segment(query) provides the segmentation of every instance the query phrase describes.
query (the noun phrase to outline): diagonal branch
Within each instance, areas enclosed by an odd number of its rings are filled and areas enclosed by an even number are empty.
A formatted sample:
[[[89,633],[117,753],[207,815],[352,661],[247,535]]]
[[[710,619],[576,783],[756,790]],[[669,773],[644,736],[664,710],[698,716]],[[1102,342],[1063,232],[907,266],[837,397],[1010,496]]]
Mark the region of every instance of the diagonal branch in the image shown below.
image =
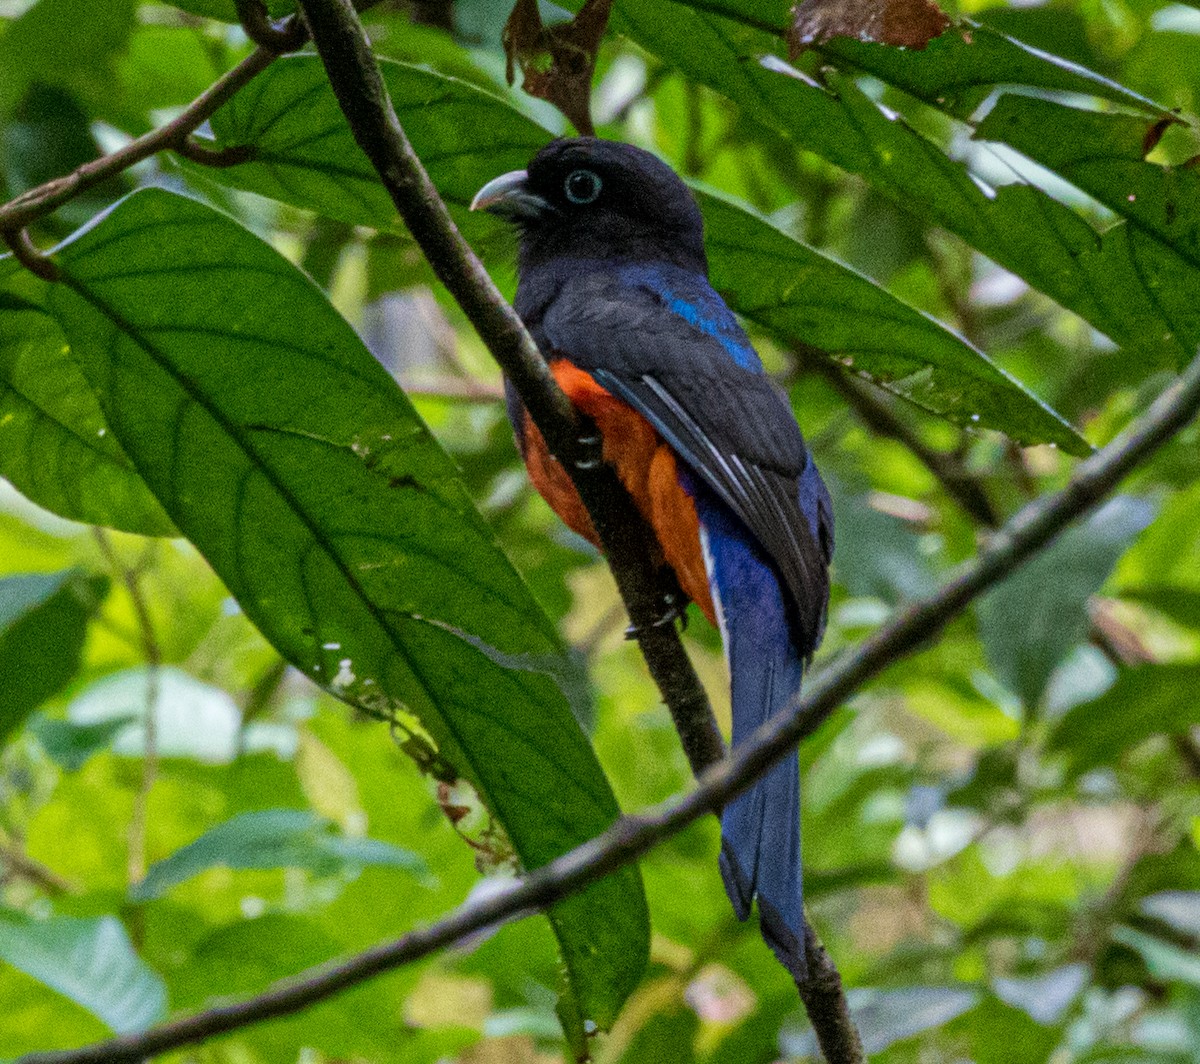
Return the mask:
[[[813,678],[791,712],[771,719],[727,758],[704,773],[699,788],[682,798],[663,803],[635,816],[622,817],[606,832],[483,900],[464,905],[443,920],[336,964],[309,970],[250,999],[206,1011],[147,1031],[70,1051],[32,1054],[20,1058],[17,1064],[125,1064],[301,1010],[371,978],[428,955],[484,929],[534,913],[625,865],[712,810],[717,810],[817,728],[844,701],[894,662],[933,640],[980,595],[994,587],[1051,542],[1055,536],[1109,495],[1121,480],[1196,417],[1200,407],[1200,355],[1126,432],[1079,465],[1064,490],[1031,502],[995,534],[976,560],[966,565],[936,593],[906,609],[857,648],[844,653]]]

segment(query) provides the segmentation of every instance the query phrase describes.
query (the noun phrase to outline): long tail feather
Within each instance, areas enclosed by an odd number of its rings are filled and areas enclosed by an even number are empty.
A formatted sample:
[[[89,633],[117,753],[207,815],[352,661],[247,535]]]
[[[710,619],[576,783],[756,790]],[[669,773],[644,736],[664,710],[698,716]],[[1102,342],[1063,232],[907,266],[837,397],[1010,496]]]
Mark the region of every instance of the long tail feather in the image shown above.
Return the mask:
[[[784,708],[799,691],[804,663],[791,638],[784,599],[778,577],[740,523],[718,503],[704,507],[705,549],[732,679],[733,742],[735,747],[773,714]],[[794,754],[782,761],[723,809],[720,867],[727,891],[739,919],[747,918],[753,898],[757,897],[763,938],[796,979],[806,977],[799,822],[800,800],[798,760]]]

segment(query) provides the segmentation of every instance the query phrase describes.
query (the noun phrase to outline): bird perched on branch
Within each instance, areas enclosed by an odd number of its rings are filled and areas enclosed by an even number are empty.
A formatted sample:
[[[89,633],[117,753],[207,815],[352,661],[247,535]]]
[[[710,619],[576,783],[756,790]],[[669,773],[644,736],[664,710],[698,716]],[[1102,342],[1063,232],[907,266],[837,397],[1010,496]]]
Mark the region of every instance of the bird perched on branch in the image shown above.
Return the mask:
[[[603,457],[615,470],[651,529],[679,587],[722,632],[732,683],[733,742],[735,746],[797,695],[805,665],[820,641],[825,621],[833,530],[831,502],[784,394],[767,378],[755,350],[723,300],[709,284],[701,214],[687,187],[666,164],[639,148],[592,138],[558,139],[535,155],[527,170],[504,174],[483,186],[471,205],[513,221],[520,233],[519,284],[515,305],[567,396],[600,432]],[[799,769],[795,756],[780,762],[722,811],[721,872],[735,911],[744,920],[757,896],[762,934],[781,961],[799,979],[805,975],[799,824]],[[599,546],[591,521],[565,469],[548,452],[543,439],[510,386],[508,410],[532,482],[567,525]]]

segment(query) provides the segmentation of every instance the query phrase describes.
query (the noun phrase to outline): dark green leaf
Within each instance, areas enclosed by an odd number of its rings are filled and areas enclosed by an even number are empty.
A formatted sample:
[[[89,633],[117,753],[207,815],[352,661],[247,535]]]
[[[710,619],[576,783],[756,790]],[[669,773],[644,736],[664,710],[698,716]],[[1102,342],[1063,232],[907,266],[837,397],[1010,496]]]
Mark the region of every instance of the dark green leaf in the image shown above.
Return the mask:
[[[424,860],[414,853],[377,840],[348,837],[333,833],[331,823],[306,810],[276,809],[241,814],[207,831],[199,839],[152,865],[144,879],[131,890],[131,896],[140,902],[161,896],[174,886],[208,869],[219,866],[235,869],[301,868],[324,876],[366,865],[392,866],[427,879],[429,872]]]
[[[820,254],[740,206],[704,192],[697,195],[704,213],[713,284],[742,316],[788,341],[810,344],[836,355],[892,392],[961,425],[1000,430],[1023,444],[1053,442],[1073,454],[1087,454],[1091,448],[1073,427],[970,344],[861,276]]]
[[[560,638],[498,549],[458,479],[456,470],[390,378],[311,282],[268,245],[205,206],[158,189],[131,196],[59,252],[65,282],[54,290],[53,305],[119,441],[176,524],[202,551],[251,619],[290,661],[344,699],[413,728],[412,712],[437,745],[439,763],[470,779],[503,825],[526,867],[534,868],[601,831],[617,815],[616,801],[552,674],[565,668]],[[641,973],[648,943],[647,919],[636,869],[625,869],[551,911],[568,969],[586,1015],[607,1026]]]
[[[234,0],[169,0],[171,5],[192,14],[231,23],[239,22]],[[273,18],[278,19],[295,10],[295,0],[267,0],[268,11]]]
[[[960,423],[1000,429],[1021,442],[1055,442],[1073,453],[1086,453],[1088,444],[1064,421],[962,339],[900,301],[864,277],[805,246],[742,207],[701,192],[714,282],[735,310],[793,343],[808,343],[853,360],[857,367],[912,401]],[[222,180],[351,222],[386,226],[395,222],[394,208],[365,157],[356,148],[316,59],[301,57],[278,62],[212,119],[221,146],[253,145],[255,162],[221,171]],[[454,207],[463,208],[480,186],[500,170],[521,168],[549,135],[505,102],[463,82],[401,64],[384,63],[385,78],[401,121],[444,198]]]
[[[1189,357],[1200,340],[1200,324],[1195,315],[1195,278],[1185,262],[1162,246],[1118,225],[1101,236],[1083,218],[1037,189],[1017,183],[995,191],[983,189],[961,165],[895,115],[887,114],[848,77],[829,74],[821,85],[769,55],[776,43],[769,35],[669,0],[650,5],[624,5],[614,17],[613,24],[666,63],[737,102],[746,118],[866,180],[898,206],[961,237],[973,247],[1097,327],[1115,341],[1163,363]],[[918,68],[926,53],[914,53],[910,61]]]
[[[0,747],[20,728],[32,711],[66,685],[78,669],[88,622],[108,587],[104,578],[88,577],[76,569],[58,573],[12,576],[0,580],[0,675],[3,679],[3,695],[0,699]]]
[[[1069,180],[1143,232],[1165,244],[1194,270],[1200,267],[1200,174],[1188,167],[1166,167],[1144,160],[1146,139],[1155,123],[1135,116],[1084,110],[1037,98],[1008,94],[1001,97],[976,130],[975,137],[1005,143]],[[1187,336],[1198,327],[1200,312],[1194,301]]]
[[[143,1030],[164,1017],[166,1010],[166,990],[159,976],[137,956],[122,924],[111,915],[94,919],[59,917],[38,921],[0,910],[0,958],[85,1008],[118,1034]]]
[[[101,106],[112,90],[114,60],[126,43],[134,24],[136,1],[130,0],[39,0],[6,28],[0,39],[0,70],[5,71],[0,83],[0,115],[10,110],[33,83],[66,88],[90,105]]]
[[[1099,590],[1133,538],[1151,522],[1152,510],[1144,501],[1128,497],[1116,497],[1084,522],[1071,527],[1050,546],[979,602],[977,609],[981,638],[990,661],[999,677],[1030,709],[1036,706],[1054,669],[1085,636],[1090,625],[1086,602]]]
[[[91,386],[70,354],[63,332],[51,316],[0,296],[0,473],[33,501],[62,517],[147,535],[173,535],[173,525],[109,431]]]
[[[1065,753],[1070,773],[1076,776],[1096,766],[1115,763],[1122,753],[1155,735],[1178,733],[1193,725],[1196,719],[1196,692],[1200,687],[1200,666],[1188,664],[1166,664],[1126,670],[1120,674],[1115,684],[1100,698],[1074,707],[1059,721],[1049,738],[1050,748]]]
[[[120,717],[91,724],[81,725],[67,721],[38,716],[30,724],[30,729],[51,759],[67,771],[77,771],[94,754],[108,748],[117,734],[136,719],[130,716]]]

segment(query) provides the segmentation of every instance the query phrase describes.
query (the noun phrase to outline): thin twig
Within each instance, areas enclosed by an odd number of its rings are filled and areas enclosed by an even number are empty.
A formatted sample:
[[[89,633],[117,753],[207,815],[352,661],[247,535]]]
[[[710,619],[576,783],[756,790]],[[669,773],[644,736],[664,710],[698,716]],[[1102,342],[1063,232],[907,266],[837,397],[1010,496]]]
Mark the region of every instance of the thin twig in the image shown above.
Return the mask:
[[[536,345],[457,229],[399,123],[362,26],[348,0],[303,0],[301,5],[332,86],[358,144],[376,168],[398,211],[440,280],[460,306],[514,386],[552,452],[571,476],[592,518],[634,626],[642,653],[671,713],[693,769],[697,773],[724,756],[724,745],[707,697],[672,624],[661,622],[660,576],[651,560],[653,535],[612,470],[600,457],[594,428],[579,416],[558,387]]]
[[[163,150],[175,149],[206,120],[252,79],[274,61],[276,53],[259,48],[227,72],[170,122],[136,139],[114,152],[83,164],[70,173],[29,190],[0,208],[0,231],[18,230],[44,216],[68,201],[130,167]]]
[[[25,880],[52,896],[71,895],[80,893],[80,888],[48,867],[25,854],[17,842],[0,838],[0,866],[3,866],[3,877],[14,876]]]
[[[35,246],[24,228],[0,230],[0,236],[19,262],[32,273],[44,280],[52,282],[59,278],[59,269],[52,259]]]
[[[985,527],[994,529],[1000,525],[1000,515],[977,478],[967,471],[958,457],[931,447],[885,403],[880,398],[869,385],[830,362],[826,357],[805,357],[805,364],[820,373],[865,424],[876,433],[896,440],[909,449],[940,483],[945,491],[966,513]]]
[[[147,668],[144,719],[144,739],[141,780],[135,797],[128,830],[127,860],[128,880],[131,887],[143,880],[147,867],[146,843],[148,797],[157,777],[158,759],[157,706],[159,694],[161,658],[160,646],[140,579],[145,566],[144,562],[135,567],[128,566],[119,558],[106,531],[94,526],[93,533],[105,560],[122,581],[131,599]],[[146,551],[156,550],[153,541]]]
[[[1192,420],[1200,409],[1200,360],[1197,356],[1180,378],[1121,436],[1080,464],[1063,490],[1030,503],[996,533],[974,561],[967,564],[936,593],[904,610],[857,648],[843,654],[814,676],[790,712],[773,717],[727,757],[704,774],[699,787],[688,795],[655,806],[639,815],[622,817],[606,832],[520,879],[501,886],[490,897],[460,907],[443,920],[336,964],[316,968],[284,981],[257,996],[177,1020],[148,1031],[69,1051],[29,1054],[19,1064],[127,1064],[276,1017],[292,1014],[374,977],[460,941],[477,932],[538,911],[629,863],[699,818],[728,802],[821,725],[828,716],[866,683],[902,657],[929,643],[975,599],[1006,578],[1068,526],[1108,496],[1122,479]]]

